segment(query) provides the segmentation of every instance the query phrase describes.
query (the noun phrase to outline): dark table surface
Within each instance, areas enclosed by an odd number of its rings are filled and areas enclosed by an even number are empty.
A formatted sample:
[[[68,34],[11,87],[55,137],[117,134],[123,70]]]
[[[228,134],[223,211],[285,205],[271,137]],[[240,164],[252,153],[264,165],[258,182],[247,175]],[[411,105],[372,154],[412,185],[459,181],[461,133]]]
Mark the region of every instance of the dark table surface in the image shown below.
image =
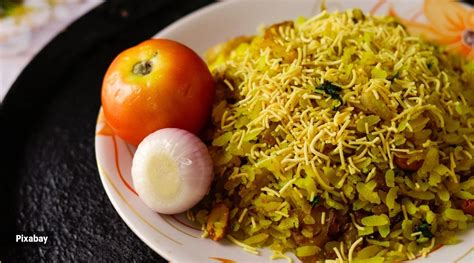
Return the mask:
[[[97,115],[100,104],[100,92],[102,77],[111,61],[119,52],[152,36],[175,20],[213,1],[207,0],[144,0],[140,1],[113,1],[102,4],[69,26],[41,51],[20,75],[5,98],[0,110],[1,158],[0,205],[0,262],[9,262],[166,262],[145,245],[124,223],[112,206],[102,186],[96,165],[94,149],[94,134]],[[47,245],[19,245],[14,243],[15,233],[46,234],[49,238]]]

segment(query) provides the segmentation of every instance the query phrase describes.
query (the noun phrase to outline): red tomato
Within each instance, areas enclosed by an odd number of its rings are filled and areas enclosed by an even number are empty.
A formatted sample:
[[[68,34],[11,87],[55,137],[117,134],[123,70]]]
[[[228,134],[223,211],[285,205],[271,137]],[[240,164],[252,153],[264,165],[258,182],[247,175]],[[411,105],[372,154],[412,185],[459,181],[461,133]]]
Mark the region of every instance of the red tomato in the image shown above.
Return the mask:
[[[465,214],[469,214],[473,216],[474,216],[474,200],[463,200],[461,207],[461,208]]]
[[[401,169],[406,171],[410,171],[415,172],[419,169],[420,169],[423,164],[423,161],[421,160],[415,161],[409,164],[407,158],[403,158],[395,156],[394,161],[395,164]]]
[[[115,133],[130,144],[137,145],[149,134],[161,128],[181,128],[196,134],[204,127],[210,115],[215,88],[213,78],[205,62],[191,49],[175,41],[162,39],[150,39],[119,54],[108,68],[103,81],[101,98],[105,119]]]

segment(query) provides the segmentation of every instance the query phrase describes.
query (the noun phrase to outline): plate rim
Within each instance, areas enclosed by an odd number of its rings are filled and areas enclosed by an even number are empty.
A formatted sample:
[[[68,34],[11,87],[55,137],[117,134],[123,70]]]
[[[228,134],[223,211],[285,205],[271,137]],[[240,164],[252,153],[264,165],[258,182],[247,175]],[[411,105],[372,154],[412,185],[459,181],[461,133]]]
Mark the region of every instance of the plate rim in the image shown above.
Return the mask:
[[[108,177],[102,173],[104,173],[103,168],[99,162],[99,154],[97,145],[98,139],[97,133],[95,136],[95,151],[97,164],[102,184],[114,208],[120,216],[121,218],[132,231],[136,235],[150,248],[168,261],[176,260],[176,258],[163,247],[153,244],[149,238],[133,224],[127,216],[125,216],[126,212],[118,204],[119,201],[112,197],[112,191],[117,191],[119,196],[121,194],[113,183],[110,178],[103,178]],[[271,2],[268,0],[240,0],[238,1],[220,1],[204,6],[178,19],[155,34],[153,38],[162,37],[179,28],[181,25],[193,20],[196,16],[201,16],[220,8],[237,3],[248,2],[246,3],[265,2]],[[412,1],[406,0],[401,2],[401,4],[407,4],[416,5],[423,1],[421,0]],[[321,1],[319,0],[301,0],[301,2],[311,2],[315,5]],[[288,0],[273,0],[273,1],[289,3],[294,3],[294,1]],[[371,2],[371,0],[350,0],[349,2]],[[466,252],[465,256],[470,255],[474,247]],[[102,110],[102,105],[99,110],[99,114]],[[468,242],[466,239],[462,242]],[[460,260],[464,257],[462,257],[457,260]],[[112,183],[112,186],[108,185]]]

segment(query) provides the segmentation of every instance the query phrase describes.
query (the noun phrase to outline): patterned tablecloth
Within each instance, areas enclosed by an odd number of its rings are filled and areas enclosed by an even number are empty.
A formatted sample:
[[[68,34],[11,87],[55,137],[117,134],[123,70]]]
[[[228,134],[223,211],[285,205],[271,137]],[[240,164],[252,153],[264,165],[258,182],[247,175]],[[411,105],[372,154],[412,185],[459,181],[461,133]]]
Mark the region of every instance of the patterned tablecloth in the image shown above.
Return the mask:
[[[48,24],[33,33],[32,47],[17,56],[17,61],[14,56],[1,58],[1,78],[3,95],[8,87],[10,92],[0,106],[0,132],[2,156],[1,162],[0,205],[0,262],[167,262],[143,243],[126,225],[114,209],[101,184],[94,152],[94,134],[100,99],[101,80],[106,69],[115,56],[123,50],[151,37],[168,25],[195,10],[212,2],[212,0],[115,0],[106,2],[91,9],[98,2],[74,11],[76,17],[90,9],[90,11],[53,38],[72,18],[47,30]],[[18,234],[48,236],[48,244],[17,244],[15,239]],[[0,33],[4,28],[0,24]]]
[[[2,101],[8,90],[24,68],[39,51],[60,32],[66,28],[69,24],[103,1],[99,0],[58,0],[50,2],[56,2],[55,6],[46,6],[27,22],[19,24],[8,21],[3,21],[0,18],[0,101]],[[46,0],[42,1],[25,1],[25,5],[29,2],[47,2]],[[16,42],[17,43],[7,43],[10,41]]]

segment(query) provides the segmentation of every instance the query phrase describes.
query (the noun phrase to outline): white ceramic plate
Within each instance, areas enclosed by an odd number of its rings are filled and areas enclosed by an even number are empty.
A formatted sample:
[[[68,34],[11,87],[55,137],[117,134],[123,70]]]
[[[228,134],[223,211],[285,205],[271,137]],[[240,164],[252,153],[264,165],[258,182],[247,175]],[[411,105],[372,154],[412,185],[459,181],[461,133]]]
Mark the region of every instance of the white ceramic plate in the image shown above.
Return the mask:
[[[114,207],[125,222],[147,245],[169,261],[178,262],[226,262],[224,258],[238,262],[269,262],[272,252],[264,248],[259,256],[248,253],[237,246],[226,241],[218,242],[200,238],[201,232],[198,227],[187,221],[184,215],[174,216],[161,215],[153,212],[143,204],[134,192],[130,172],[132,160],[135,149],[113,134],[105,124],[102,115],[99,114],[95,138],[96,154],[101,179],[105,189]],[[212,4],[197,11],[179,20],[157,34],[157,37],[173,39],[182,42],[200,54],[214,45],[240,35],[251,35],[256,33],[259,26],[296,18],[301,15],[309,17],[318,13],[320,2],[316,0],[308,1],[255,0],[251,1],[231,1]],[[326,3],[330,11],[357,7],[367,12],[378,14],[396,13],[413,22],[417,21],[429,25],[430,21],[424,17],[423,1],[397,1],[396,4],[385,0],[363,0],[353,1],[333,0]],[[474,262],[474,230],[471,224],[470,231],[461,235],[462,242],[457,245],[443,247],[432,253],[426,259],[420,258],[415,262]],[[293,254],[286,253],[298,262]],[[273,262],[287,262],[280,259]],[[449,10],[449,6],[440,8]],[[440,3],[445,1],[435,1]]]

